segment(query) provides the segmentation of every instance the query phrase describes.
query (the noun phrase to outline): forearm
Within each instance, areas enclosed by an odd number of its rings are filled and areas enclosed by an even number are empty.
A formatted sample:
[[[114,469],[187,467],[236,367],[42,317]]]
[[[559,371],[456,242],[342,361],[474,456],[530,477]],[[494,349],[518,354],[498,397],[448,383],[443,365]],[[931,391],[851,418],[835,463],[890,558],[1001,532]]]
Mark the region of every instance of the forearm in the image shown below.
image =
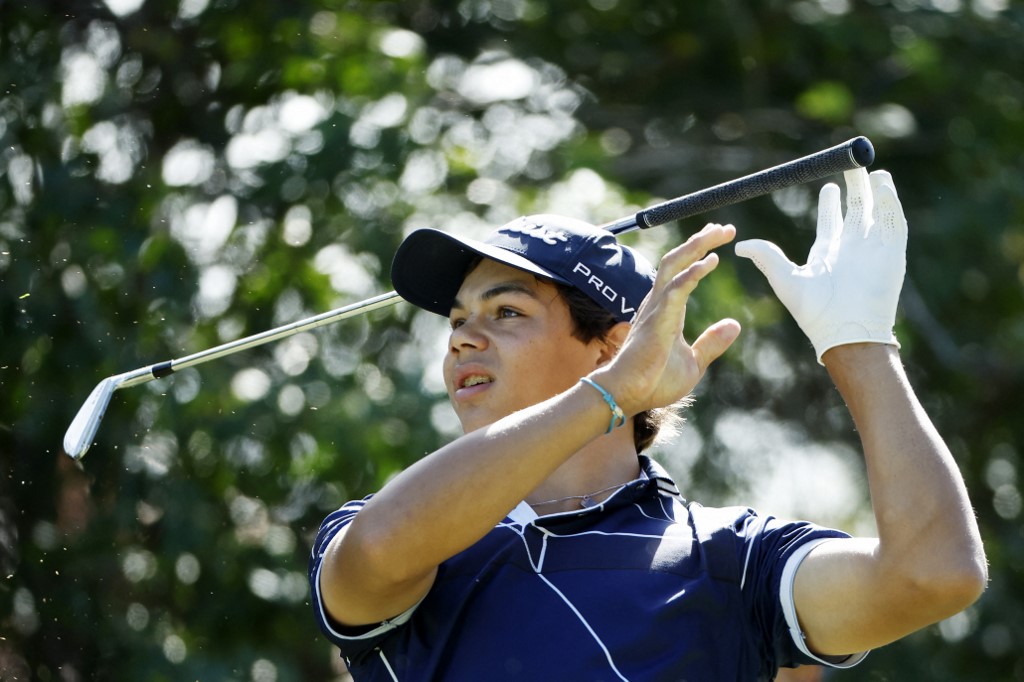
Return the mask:
[[[851,344],[834,348],[823,356],[826,367],[849,408],[863,445],[869,485],[879,536],[879,558],[884,566],[893,567],[925,581],[932,579],[942,580],[984,571],[984,558],[979,532],[963,481],[954,459],[912,390],[894,346],[873,344]],[[930,575],[933,571],[942,572],[944,577]]]
[[[405,579],[427,571],[476,542],[494,527],[509,511],[579,449],[608,429],[609,410],[595,390],[580,383],[554,398],[518,412],[456,440],[405,469],[372,498],[353,522],[345,540],[353,551],[338,555],[345,569],[368,571],[385,581]]]

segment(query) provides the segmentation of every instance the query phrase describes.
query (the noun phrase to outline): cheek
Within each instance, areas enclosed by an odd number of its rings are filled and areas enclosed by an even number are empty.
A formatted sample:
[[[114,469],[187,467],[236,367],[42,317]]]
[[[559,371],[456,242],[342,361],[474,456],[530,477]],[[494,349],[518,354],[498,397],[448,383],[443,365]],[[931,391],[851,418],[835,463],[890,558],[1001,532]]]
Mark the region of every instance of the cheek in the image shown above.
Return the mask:
[[[574,381],[590,372],[593,368],[587,349],[575,344],[563,344],[557,347],[546,344],[532,344],[522,356],[520,370],[536,378],[561,385],[571,385]]]
[[[450,353],[446,353],[443,359],[441,370],[442,372],[442,378],[446,388],[450,390],[451,384],[451,379],[453,375],[454,361],[453,355]]]
[[[453,353],[447,348],[442,357],[442,371],[447,375],[451,370],[454,365]]]

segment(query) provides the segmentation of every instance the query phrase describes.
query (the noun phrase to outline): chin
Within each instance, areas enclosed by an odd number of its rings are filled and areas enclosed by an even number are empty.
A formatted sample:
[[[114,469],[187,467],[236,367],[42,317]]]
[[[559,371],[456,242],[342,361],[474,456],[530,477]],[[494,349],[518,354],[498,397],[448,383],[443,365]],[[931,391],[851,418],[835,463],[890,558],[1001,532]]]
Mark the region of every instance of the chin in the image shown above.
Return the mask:
[[[461,422],[462,429],[464,434],[468,434],[479,429],[484,428],[488,424],[478,424],[463,422]]]
[[[490,426],[505,415],[493,416],[485,416],[481,415],[475,416],[457,414],[460,424],[464,433],[468,434],[473,431]]]

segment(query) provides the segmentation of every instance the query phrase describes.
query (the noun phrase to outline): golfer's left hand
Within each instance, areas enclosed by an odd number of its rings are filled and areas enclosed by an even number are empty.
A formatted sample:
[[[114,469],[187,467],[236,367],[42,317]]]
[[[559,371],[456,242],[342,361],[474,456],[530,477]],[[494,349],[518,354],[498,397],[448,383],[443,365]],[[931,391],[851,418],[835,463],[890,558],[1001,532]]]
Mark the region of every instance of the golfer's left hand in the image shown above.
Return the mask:
[[[890,174],[885,171],[868,172],[862,168],[846,172],[847,210],[845,221],[842,215],[839,186],[831,183],[824,186],[819,194],[817,234],[805,265],[798,266],[789,260],[775,244],[760,239],[738,242],[734,248],[737,255],[751,259],[765,275],[776,294],[811,341],[820,364],[826,351],[840,345],[863,342],[899,345],[893,330],[898,302],[906,267],[907,223]]]
[[[653,288],[642,303],[624,344],[612,362],[596,373],[594,377],[614,394],[628,416],[644,410],[670,405],[689,394],[703,376],[708,366],[730,346],[740,332],[739,323],[731,319],[720,320],[702,332],[691,344],[682,336],[688,299],[702,279],[714,271],[719,261],[713,250],[731,241],[735,235],[735,227],[728,225],[709,224],[662,258]]]

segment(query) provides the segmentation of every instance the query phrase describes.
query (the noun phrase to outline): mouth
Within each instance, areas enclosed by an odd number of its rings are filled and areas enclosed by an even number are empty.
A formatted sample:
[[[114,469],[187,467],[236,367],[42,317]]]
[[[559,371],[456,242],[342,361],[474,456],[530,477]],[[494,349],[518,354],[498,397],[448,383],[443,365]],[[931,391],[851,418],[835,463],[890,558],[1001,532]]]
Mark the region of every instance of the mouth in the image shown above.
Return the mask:
[[[475,374],[471,374],[461,380],[459,384],[459,388],[468,388],[479,385],[492,383],[493,379],[485,375]]]
[[[487,392],[496,380],[486,369],[479,366],[465,366],[461,368],[457,368],[452,379],[453,392],[452,397],[460,402],[471,399],[481,393]]]

